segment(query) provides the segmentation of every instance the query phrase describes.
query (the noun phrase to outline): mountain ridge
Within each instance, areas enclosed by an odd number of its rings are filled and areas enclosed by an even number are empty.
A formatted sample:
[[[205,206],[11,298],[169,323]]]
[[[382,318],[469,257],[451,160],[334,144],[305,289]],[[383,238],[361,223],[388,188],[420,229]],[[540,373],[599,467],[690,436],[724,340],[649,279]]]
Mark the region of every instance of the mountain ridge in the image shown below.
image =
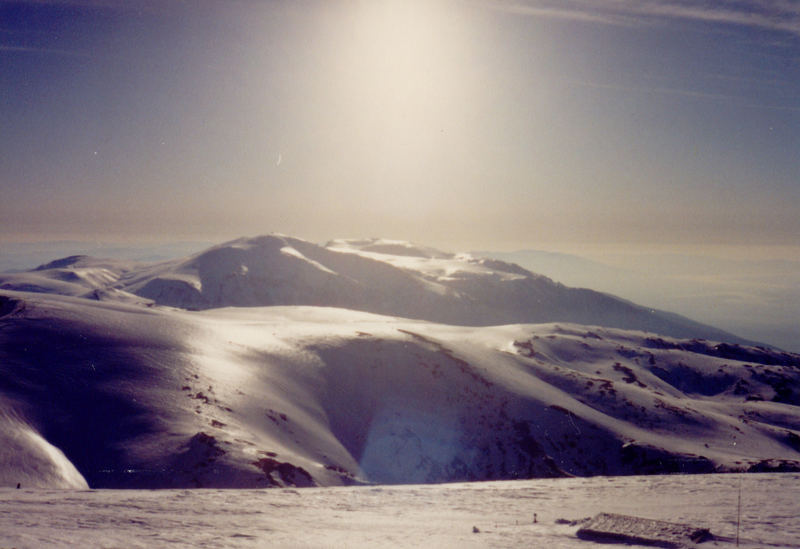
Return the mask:
[[[333,240],[322,246],[284,235],[267,235],[250,238],[241,238],[218,245],[185,258],[155,263],[127,264],[118,260],[96,260],[79,255],[51,262],[24,273],[0,274],[0,289],[16,289],[131,301],[144,297],[156,304],[196,310],[232,306],[307,305],[340,307],[363,311],[461,325],[485,325],[559,321],[648,330],[678,337],[701,337],[751,345],[755,342],[675,314],[641,306],[621,298],[584,288],[570,288],[509,262],[461,254],[453,254],[401,241],[381,239]]]
[[[0,431],[15,440],[38,437],[59,451],[90,487],[144,488],[305,486],[362,483],[416,483],[565,476],[800,469],[800,355],[700,340],[681,340],[644,332],[561,323],[512,325],[477,328],[447,325],[326,307],[285,306],[219,309],[195,312],[41,294],[2,291],[4,316],[0,317]],[[38,444],[0,459],[0,481],[12,486],[23,473],[12,464],[42,459]],[[74,486],[75,478],[26,475],[27,486]],[[57,459],[50,469],[69,470]]]
[[[566,476],[800,470],[800,355],[712,336],[724,333],[589,290],[571,289],[513,264],[380,239],[330,241],[324,246],[289,237],[274,235],[233,240],[181,259],[148,264],[73,256],[0,278],[0,486],[152,488],[307,486],[373,483],[420,483]]]

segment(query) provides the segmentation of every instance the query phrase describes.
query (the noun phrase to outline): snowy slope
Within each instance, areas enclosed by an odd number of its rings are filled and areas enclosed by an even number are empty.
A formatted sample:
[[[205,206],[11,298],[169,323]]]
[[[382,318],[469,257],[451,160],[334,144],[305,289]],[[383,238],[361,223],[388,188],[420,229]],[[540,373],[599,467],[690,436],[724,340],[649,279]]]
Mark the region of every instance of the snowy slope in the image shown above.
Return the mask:
[[[324,307],[292,306],[184,310],[46,294],[2,291],[0,297],[0,435],[40,461],[38,476],[0,450],[0,481],[7,485],[18,483],[73,487],[83,479],[92,487],[236,487],[328,485],[368,482],[395,483],[526,478],[545,476],[787,469],[800,468],[800,356],[760,348],[672,338],[651,333],[562,323],[465,327]],[[317,258],[298,250],[313,273],[321,272]],[[327,251],[347,263],[356,253]]]
[[[121,278],[130,272],[141,268],[139,264],[120,260],[100,259],[84,256],[69,256],[42,265],[29,271],[9,273],[0,273],[0,289],[83,297],[89,299],[144,303],[146,300],[115,287]]]
[[[0,289],[43,292],[129,302],[149,302],[191,310],[225,307],[252,307],[272,305],[307,305],[335,307],[457,325],[476,326],[540,322],[570,322],[649,331],[684,338],[699,337],[741,343],[752,343],[725,332],[670,313],[642,307],[615,297],[586,289],[569,288],[507,262],[446,253],[400,241],[378,239],[356,240],[334,240],[323,246],[287,236],[271,235],[232,241],[187,258],[153,264],[131,264],[80,257],[56,261],[31,272],[0,275]]]

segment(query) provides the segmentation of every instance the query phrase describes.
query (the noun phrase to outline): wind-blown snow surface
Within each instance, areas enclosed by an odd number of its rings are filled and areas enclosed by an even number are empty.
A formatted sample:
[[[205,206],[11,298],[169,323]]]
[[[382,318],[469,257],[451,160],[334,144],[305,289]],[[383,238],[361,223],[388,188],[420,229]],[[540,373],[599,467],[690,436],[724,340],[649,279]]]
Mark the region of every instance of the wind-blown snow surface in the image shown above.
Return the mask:
[[[435,485],[285,489],[255,491],[213,490],[118,491],[114,490],[26,490],[0,489],[0,546],[21,548],[58,547],[216,547],[337,548],[367,547],[371,549],[402,547],[459,548],[469,547],[578,549],[597,546],[574,536],[578,526],[567,522],[605,512],[615,512],[706,527],[720,540],[706,542],[697,547],[734,547],[739,519],[739,547],[751,549],[800,547],[800,478],[797,474],[765,475],[680,475],[637,477],[604,477]],[[741,513],[737,511],[741,494]]]
[[[13,439],[31,456],[51,456],[38,477],[25,469],[7,444],[0,446],[0,477],[6,485],[73,487],[80,482],[61,458],[61,452],[91,487],[239,487],[331,485],[357,483],[410,483],[580,475],[797,469],[800,465],[800,356],[775,351],[699,340],[681,340],[643,332],[561,323],[471,327],[445,325],[334,308],[301,306],[214,309],[200,312],[37,293],[0,292],[0,433],[30,433]]]

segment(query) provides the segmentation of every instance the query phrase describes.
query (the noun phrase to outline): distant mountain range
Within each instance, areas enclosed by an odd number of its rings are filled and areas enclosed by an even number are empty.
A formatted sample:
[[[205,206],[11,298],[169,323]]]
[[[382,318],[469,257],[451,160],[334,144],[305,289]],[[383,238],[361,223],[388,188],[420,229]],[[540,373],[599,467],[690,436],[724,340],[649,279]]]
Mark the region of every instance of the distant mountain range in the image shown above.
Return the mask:
[[[727,250],[727,257],[716,256],[721,250],[707,254],[681,254],[644,250],[623,253],[596,252],[593,259],[576,255],[536,250],[471,252],[476,256],[493,258],[514,263],[572,287],[586,287],[612,294],[637,303],[674,312],[753,340],[762,341],[789,351],[800,352],[800,261],[791,258],[771,259],[732,255],[733,251]]]
[[[586,289],[570,288],[513,264],[493,259],[451,254],[403,242],[376,239],[332,241],[322,246],[291,237],[270,235],[236,240],[209,249],[191,257],[155,263],[135,263],[74,256],[53,261],[28,272],[0,274],[0,289],[44,292],[98,299],[142,302],[143,298],[156,304],[194,310],[234,306],[306,305],[336,307],[450,324],[480,326],[504,324],[559,321],[643,330],[680,337],[696,337],[750,344],[756,343],[671,313],[643,307],[609,295]]]
[[[322,246],[282,235],[235,240],[186,258],[149,264],[75,256],[56,260],[29,271],[0,276],[0,485],[123,487],[265,486],[429,482],[577,475],[800,469],[800,356],[763,347],[677,315],[645,308],[603,293],[566,287],[511,263],[444,252],[389,240],[334,240]]]

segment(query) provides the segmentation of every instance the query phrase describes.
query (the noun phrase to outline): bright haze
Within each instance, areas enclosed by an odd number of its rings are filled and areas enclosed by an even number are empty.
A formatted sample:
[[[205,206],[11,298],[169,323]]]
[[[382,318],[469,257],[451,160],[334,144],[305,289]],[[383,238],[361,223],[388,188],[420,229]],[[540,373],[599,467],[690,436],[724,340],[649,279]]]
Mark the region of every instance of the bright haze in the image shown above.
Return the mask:
[[[418,0],[186,1],[49,0],[0,2],[0,186],[1,239],[227,238],[277,231],[312,239],[374,235],[413,240],[450,249],[571,249],[604,245],[792,246],[800,233],[800,160],[800,6],[796,2],[592,1]]]

